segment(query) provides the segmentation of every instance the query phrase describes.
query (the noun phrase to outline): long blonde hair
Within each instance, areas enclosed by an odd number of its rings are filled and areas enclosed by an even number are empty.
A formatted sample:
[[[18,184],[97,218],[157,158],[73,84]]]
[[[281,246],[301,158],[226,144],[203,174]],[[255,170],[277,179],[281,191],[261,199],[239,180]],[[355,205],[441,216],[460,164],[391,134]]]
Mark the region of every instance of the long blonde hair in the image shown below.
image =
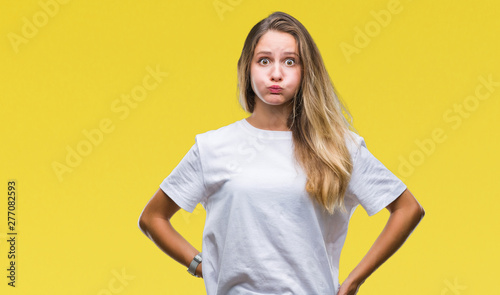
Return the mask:
[[[252,89],[250,79],[250,70],[255,48],[259,40],[267,31],[272,30],[291,34],[297,42],[302,66],[302,79],[299,87],[293,99],[293,109],[287,121],[288,126],[292,132],[295,158],[307,175],[306,192],[332,215],[337,208],[345,209],[344,202],[344,197],[351,175],[353,167],[351,156],[346,144],[346,136],[352,139],[351,129],[355,130],[351,123],[352,117],[340,98],[329,76],[317,46],[304,26],[292,16],[282,12],[274,12],[253,27],[246,38],[241,55],[238,61],[238,77],[239,101],[244,110],[250,113],[254,111],[256,95]]]

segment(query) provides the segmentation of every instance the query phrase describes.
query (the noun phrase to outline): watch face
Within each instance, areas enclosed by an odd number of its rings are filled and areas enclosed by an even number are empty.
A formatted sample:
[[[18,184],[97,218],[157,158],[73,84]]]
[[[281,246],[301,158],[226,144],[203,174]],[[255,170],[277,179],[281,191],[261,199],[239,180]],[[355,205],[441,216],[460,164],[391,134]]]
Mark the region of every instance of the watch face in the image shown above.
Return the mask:
[[[202,261],[201,253],[200,253],[195,256],[188,269],[188,272],[194,276],[200,277],[199,276],[195,274],[196,269],[197,267]]]
[[[201,254],[197,254],[194,258],[195,261],[199,263],[200,261],[201,263],[202,259]]]

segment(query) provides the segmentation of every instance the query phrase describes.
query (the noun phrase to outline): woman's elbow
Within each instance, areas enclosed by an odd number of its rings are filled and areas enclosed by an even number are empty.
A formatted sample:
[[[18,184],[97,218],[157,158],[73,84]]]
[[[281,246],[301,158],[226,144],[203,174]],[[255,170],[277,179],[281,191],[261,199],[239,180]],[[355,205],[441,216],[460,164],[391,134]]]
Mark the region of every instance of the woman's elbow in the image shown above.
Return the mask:
[[[421,205],[420,207],[420,218],[422,219],[425,215],[425,211]]]
[[[417,225],[422,219],[425,215],[425,211],[421,205],[417,202],[412,211],[412,215],[415,223]]]
[[[137,224],[139,228],[143,233],[147,235],[148,226],[149,222],[148,221],[147,216],[145,216],[142,212],[138,219],[138,223]]]
[[[405,207],[407,208],[407,212],[412,218],[417,225],[420,221],[425,215],[425,211],[418,201],[416,199],[411,193],[410,191],[406,190],[403,194],[404,199],[402,199],[401,203],[401,207]]]

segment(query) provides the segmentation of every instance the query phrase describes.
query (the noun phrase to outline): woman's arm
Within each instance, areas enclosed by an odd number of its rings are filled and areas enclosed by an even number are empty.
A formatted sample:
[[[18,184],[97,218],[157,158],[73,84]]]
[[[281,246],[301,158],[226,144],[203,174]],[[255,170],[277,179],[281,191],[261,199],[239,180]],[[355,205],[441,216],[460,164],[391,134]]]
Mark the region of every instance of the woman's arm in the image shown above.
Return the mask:
[[[170,222],[170,218],[181,208],[159,188],[143,210],[138,221],[138,225],[142,232],[150,239],[164,252],[178,262],[188,267],[195,255],[200,253],[174,229]],[[202,277],[202,263],[200,263],[196,269],[195,273]]]
[[[352,295],[356,294],[359,287],[369,276],[393,254],[395,253],[406,240],[418,224],[425,214],[424,210],[407,188],[398,198],[386,207],[390,213],[389,220],[381,233],[370,249],[361,261],[348,276],[340,288],[338,295]]]

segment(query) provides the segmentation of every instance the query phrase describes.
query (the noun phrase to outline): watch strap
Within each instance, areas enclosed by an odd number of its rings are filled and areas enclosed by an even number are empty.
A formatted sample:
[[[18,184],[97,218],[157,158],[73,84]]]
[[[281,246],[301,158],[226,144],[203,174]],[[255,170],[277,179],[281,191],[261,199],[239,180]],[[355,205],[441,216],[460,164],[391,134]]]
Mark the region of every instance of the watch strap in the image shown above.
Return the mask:
[[[194,257],[189,266],[187,270],[188,272],[194,276],[199,277],[199,276],[195,274],[196,269],[198,265],[202,262],[202,253],[200,252]]]

